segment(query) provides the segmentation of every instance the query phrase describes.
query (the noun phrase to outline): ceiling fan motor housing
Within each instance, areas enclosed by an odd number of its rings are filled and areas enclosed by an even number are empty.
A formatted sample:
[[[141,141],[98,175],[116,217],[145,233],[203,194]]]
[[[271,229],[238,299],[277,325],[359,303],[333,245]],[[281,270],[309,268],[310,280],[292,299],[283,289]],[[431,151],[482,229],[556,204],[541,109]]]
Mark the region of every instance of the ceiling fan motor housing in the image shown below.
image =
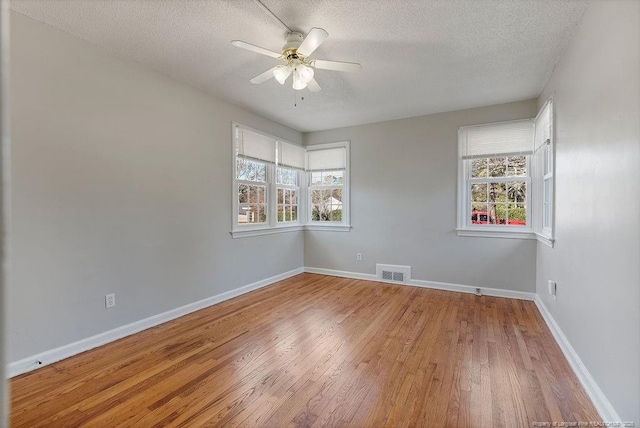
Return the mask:
[[[303,35],[298,32],[292,32],[287,35],[286,41],[283,47],[283,52],[292,51],[296,51],[302,43],[304,39]]]

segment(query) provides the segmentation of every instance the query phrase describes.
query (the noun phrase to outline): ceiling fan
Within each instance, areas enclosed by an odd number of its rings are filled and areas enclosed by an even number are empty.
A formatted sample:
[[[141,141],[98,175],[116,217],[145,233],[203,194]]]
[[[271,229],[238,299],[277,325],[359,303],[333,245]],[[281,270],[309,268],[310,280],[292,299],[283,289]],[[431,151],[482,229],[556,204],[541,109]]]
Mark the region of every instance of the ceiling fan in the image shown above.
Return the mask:
[[[356,72],[361,70],[361,65],[357,63],[310,59],[311,54],[325,41],[329,34],[322,28],[312,28],[305,38],[300,32],[291,31],[287,36],[286,41],[280,53],[238,40],[233,40],[231,45],[278,59],[284,63],[267,70],[249,81],[254,84],[260,84],[274,77],[280,84],[284,84],[291,74],[293,77],[293,89],[300,90],[306,87],[313,92],[321,91],[321,87],[314,78],[314,68],[337,71]]]

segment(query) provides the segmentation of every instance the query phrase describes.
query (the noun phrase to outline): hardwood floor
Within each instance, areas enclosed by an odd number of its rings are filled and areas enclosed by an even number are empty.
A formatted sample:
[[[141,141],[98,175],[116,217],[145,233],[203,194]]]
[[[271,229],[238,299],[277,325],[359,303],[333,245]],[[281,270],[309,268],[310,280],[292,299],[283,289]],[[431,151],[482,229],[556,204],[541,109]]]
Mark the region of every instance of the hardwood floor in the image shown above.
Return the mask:
[[[532,302],[409,287],[308,274],[300,275],[126,338],[11,380],[11,423],[13,427],[122,426],[259,426],[263,427],[302,426],[396,426],[455,427],[532,426],[533,421],[598,421],[598,416]]]

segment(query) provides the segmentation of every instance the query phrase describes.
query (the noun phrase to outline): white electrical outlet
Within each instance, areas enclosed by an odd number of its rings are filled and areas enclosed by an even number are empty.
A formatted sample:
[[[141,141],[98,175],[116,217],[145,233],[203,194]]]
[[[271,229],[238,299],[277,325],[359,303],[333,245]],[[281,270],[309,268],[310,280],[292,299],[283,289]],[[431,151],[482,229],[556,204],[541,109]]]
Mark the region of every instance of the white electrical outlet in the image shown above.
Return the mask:
[[[357,253],[356,256],[356,260],[358,261],[362,261],[362,253]]]
[[[555,281],[549,280],[548,281],[548,290],[549,294],[556,298],[557,289],[557,285]]]
[[[105,296],[105,307],[108,308],[114,307],[116,303],[115,302],[115,294],[113,293]]]

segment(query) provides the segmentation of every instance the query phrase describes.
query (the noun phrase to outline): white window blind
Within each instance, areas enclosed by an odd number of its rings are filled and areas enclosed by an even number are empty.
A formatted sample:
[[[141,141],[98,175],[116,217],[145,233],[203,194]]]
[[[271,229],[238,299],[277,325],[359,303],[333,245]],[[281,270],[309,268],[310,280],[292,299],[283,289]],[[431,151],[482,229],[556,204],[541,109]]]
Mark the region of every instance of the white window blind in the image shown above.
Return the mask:
[[[285,166],[300,169],[304,169],[305,157],[305,149],[302,147],[278,141],[278,165]]]
[[[307,151],[308,160],[307,169],[311,171],[323,170],[346,169],[346,147],[337,147],[335,148],[331,148],[315,150],[311,149]]]
[[[547,103],[540,112],[535,120],[535,150],[537,151],[542,145],[551,141],[552,117],[552,101],[548,101]]]
[[[526,120],[460,127],[459,132],[461,155],[462,159],[524,155],[532,154],[533,150],[534,125],[532,120]]]
[[[238,155],[244,157],[267,162],[275,163],[276,149],[276,139],[245,129],[236,126],[236,145]]]

